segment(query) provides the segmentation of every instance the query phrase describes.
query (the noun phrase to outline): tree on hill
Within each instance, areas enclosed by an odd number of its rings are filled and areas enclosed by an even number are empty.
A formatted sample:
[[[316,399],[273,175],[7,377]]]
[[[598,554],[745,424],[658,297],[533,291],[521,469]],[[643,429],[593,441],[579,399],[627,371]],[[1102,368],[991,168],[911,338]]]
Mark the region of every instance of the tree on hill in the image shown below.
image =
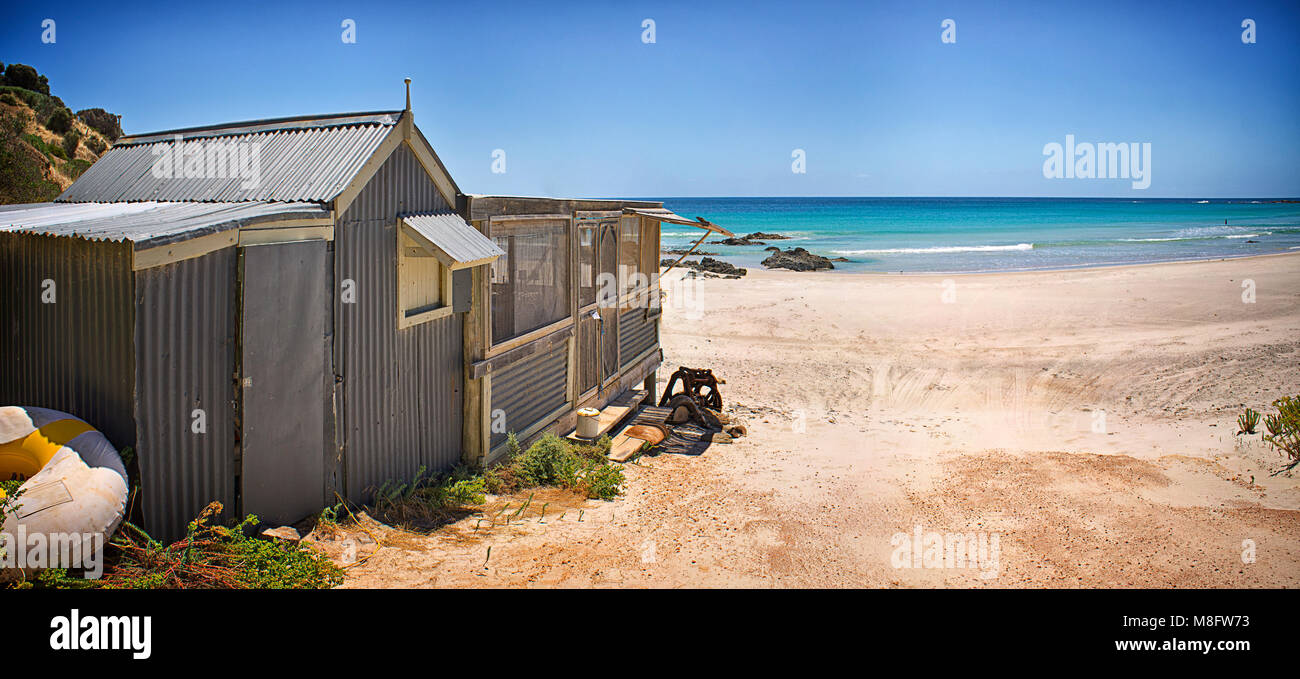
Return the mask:
[[[76,115],[88,126],[104,135],[110,141],[116,141],[123,133],[120,124],[121,116],[109,113],[101,108],[91,108],[78,111]]]
[[[4,70],[4,84],[14,86],[48,95],[50,91],[47,78],[37,72],[35,68],[24,64],[9,64]]]

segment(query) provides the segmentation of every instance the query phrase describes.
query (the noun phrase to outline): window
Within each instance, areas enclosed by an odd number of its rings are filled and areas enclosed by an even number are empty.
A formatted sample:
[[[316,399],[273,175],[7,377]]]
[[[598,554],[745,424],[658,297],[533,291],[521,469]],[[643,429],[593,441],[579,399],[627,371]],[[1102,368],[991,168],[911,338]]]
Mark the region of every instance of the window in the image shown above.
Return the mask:
[[[498,344],[562,320],[570,315],[569,247],[567,221],[556,219],[543,220],[510,220],[491,223],[492,238],[506,254],[495,260],[491,268],[492,342]]]
[[[447,315],[450,311],[450,284],[445,279],[449,273],[439,261],[399,226],[398,231],[398,281],[399,327],[407,327]]]
[[[644,278],[637,275],[641,272],[641,229],[640,218],[635,216],[624,216],[620,221],[619,254],[618,260],[620,288],[620,294],[624,295],[645,288],[647,284]]]
[[[660,251],[660,222],[648,219],[643,221],[642,234],[642,272],[646,274],[652,288],[657,286],[660,259],[662,255]]]

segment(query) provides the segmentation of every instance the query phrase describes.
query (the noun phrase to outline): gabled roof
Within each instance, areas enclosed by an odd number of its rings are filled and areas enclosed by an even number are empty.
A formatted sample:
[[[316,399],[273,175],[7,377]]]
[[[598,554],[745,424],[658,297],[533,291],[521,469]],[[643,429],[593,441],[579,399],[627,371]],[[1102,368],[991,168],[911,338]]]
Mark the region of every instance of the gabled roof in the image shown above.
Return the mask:
[[[274,119],[160,132],[122,138],[59,197],[57,202],[126,202],[149,201],[220,202],[268,201],[330,201],[342,193],[398,124],[402,111]],[[186,172],[185,152],[202,161],[188,164],[199,172]],[[179,153],[174,139],[179,135],[184,143]],[[240,155],[231,163],[231,151]]]

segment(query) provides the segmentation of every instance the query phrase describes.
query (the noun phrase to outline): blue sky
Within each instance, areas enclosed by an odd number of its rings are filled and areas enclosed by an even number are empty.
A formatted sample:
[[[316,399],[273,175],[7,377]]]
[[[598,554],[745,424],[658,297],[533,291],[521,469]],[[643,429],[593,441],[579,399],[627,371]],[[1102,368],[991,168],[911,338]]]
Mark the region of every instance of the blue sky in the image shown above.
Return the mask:
[[[774,2],[693,2],[375,3],[176,3],[120,8],[111,3],[36,3],[6,8],[0,26],[0,61],[34,64],[71,108],[101,107],[122,115],[127,133],[277,116],[402,108],[404,77],[412,77],[415,120],[466,192],[574,196],[863,195],[994,196],[1270,197],[1300,195],[1300,3],[1290,2]],[[1151,187],[1139,192],[1123,179],[1045,179],[1043,147],[1069,134],[1080,141],[1152,143]],[[56,43],[41,44],[41,21],[56,20]],[[1241,21],[1256,21],[1257,43],[1243,45]],[[791,172],[793,149],[806,151],[806,174]],[[343,19],[356,21],[356,44],[341,41]],[[956,21],[956,43],[941,42],[943,19]],[[490,171],[494,149],[506,151],[506,173]],[[642,43],[642,21],[655,20],[655,43]]]

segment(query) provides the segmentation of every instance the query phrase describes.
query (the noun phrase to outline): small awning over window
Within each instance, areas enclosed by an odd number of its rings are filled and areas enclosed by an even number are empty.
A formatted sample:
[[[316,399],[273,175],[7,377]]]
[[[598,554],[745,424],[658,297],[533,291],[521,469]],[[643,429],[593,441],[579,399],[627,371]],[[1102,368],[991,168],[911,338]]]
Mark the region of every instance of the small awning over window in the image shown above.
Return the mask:
[[[455,213],[438,213],[402,216],[403,225],[408,228],[408,234],[445,266],[454,270],[488,264],[506,253],[493,242]]]
[[[731,232],[707,221],[702,218],[691,220],[680,216],[665,208],[624,208],[624,214],[633,214],[663,222],[692,226],[731,237],[735,235]]]

